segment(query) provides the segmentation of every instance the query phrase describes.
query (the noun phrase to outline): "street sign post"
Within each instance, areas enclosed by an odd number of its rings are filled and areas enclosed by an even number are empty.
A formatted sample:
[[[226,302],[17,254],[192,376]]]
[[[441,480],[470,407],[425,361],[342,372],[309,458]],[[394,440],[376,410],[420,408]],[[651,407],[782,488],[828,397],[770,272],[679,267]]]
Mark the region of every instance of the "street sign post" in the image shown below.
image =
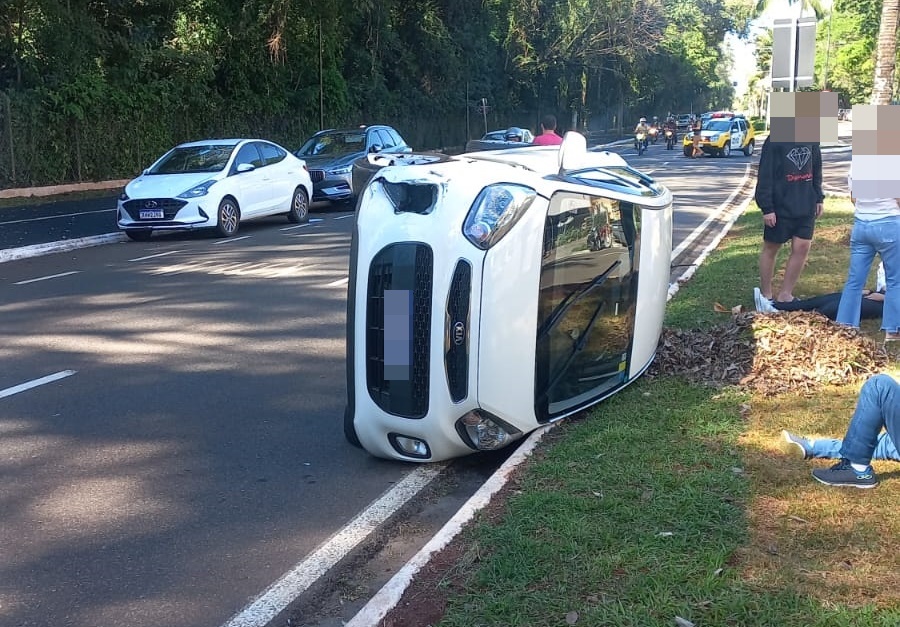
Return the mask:
[[[815,50],[816,20],[813,16],[804,18],[776,19],[773,26],[772,65],[772,88],[784,88],[790,91],[795,91],[799,88],[813,86]]]

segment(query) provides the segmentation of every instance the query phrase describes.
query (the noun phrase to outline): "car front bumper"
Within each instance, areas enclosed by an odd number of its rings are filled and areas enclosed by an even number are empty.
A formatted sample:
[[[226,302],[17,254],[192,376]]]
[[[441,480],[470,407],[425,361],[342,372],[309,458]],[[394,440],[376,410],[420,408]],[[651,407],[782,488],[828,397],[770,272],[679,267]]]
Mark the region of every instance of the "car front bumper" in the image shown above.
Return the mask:
[[[211,198],[205,196],[193,199],[163,198],[131,198],[125,201],[119,200],[117,207],[117,226],[123,230],[188,230],[215,226],[217,219],[217,206]]]

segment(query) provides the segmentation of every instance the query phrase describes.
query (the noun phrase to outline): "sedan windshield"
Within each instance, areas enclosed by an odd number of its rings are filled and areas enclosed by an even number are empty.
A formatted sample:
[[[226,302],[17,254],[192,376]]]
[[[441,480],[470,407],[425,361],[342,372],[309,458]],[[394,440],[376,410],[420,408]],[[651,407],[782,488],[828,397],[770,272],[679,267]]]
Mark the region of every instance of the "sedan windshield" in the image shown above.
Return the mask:
[[[324,133],[313,137],[303,145],[297,154],[303,156],[338,155],[356,152],[364,152],[366,147],[365,132],[342,132]]]
[[[149,174],[159,175],[187,173],[216,172],[224,170],[235,147],[234,145],[219,145],[211,144],[206,145],[178,147],[174,149],[150,169]]]

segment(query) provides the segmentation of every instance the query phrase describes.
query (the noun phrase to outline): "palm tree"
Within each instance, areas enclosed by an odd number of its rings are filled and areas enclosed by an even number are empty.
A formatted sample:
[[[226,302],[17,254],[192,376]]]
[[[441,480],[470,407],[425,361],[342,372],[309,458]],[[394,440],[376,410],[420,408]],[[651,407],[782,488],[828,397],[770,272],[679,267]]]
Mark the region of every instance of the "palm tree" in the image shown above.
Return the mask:
[[[898,25],[898,19],[900,19],[900,0],[883,0],[880,22],[879,34],[876,47],[876,61],[874,83],[871,101],[872,105],[887,105],[891,103],[893,96],[893,89],[897,44],[896,40]]]
[[[817,19],[821,19],[825,13],[820,0],[787,0],[788,7],[798,4],[800,16],[802,16],[803,12],[808,9],[812,10]],[[757,0],[754,13],[756,17],[761,15],[774,3],[780,0]]]

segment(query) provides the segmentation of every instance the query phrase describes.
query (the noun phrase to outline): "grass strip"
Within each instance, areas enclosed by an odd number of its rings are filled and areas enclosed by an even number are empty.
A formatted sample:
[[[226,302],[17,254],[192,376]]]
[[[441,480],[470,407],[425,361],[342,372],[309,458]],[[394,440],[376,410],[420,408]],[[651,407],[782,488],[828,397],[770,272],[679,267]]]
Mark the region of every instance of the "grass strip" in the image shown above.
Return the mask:
[[[464,537],[467,546],[441,626],[445,627],[575,625],[672,626],[678,616],[697,625],[895,626],[900,624],[900,517],[896,516],[900,479],[896,464],[875,464],[883,483],[875,490],[843,490],[817,485],[808,474],[815,462],[787,458],[778,448],[778,433],[784,428],[802,433],[842,436],[859,388],[844,385],[811,396],[791,393],[766,398],[736,389],[716,390],[671,377],[641,380],[579,418],[554,429],[508,488],[502,505],[484,513]],[[727,319],[713,305],[752,307],[761,234],[759,213],[751,208],[668,307],[666,325],[697,329]],[[848,202],[829,198],[797,296],[840,290],[846,276],[851,209]],[[867,329],[877,336],[877,324]]]

